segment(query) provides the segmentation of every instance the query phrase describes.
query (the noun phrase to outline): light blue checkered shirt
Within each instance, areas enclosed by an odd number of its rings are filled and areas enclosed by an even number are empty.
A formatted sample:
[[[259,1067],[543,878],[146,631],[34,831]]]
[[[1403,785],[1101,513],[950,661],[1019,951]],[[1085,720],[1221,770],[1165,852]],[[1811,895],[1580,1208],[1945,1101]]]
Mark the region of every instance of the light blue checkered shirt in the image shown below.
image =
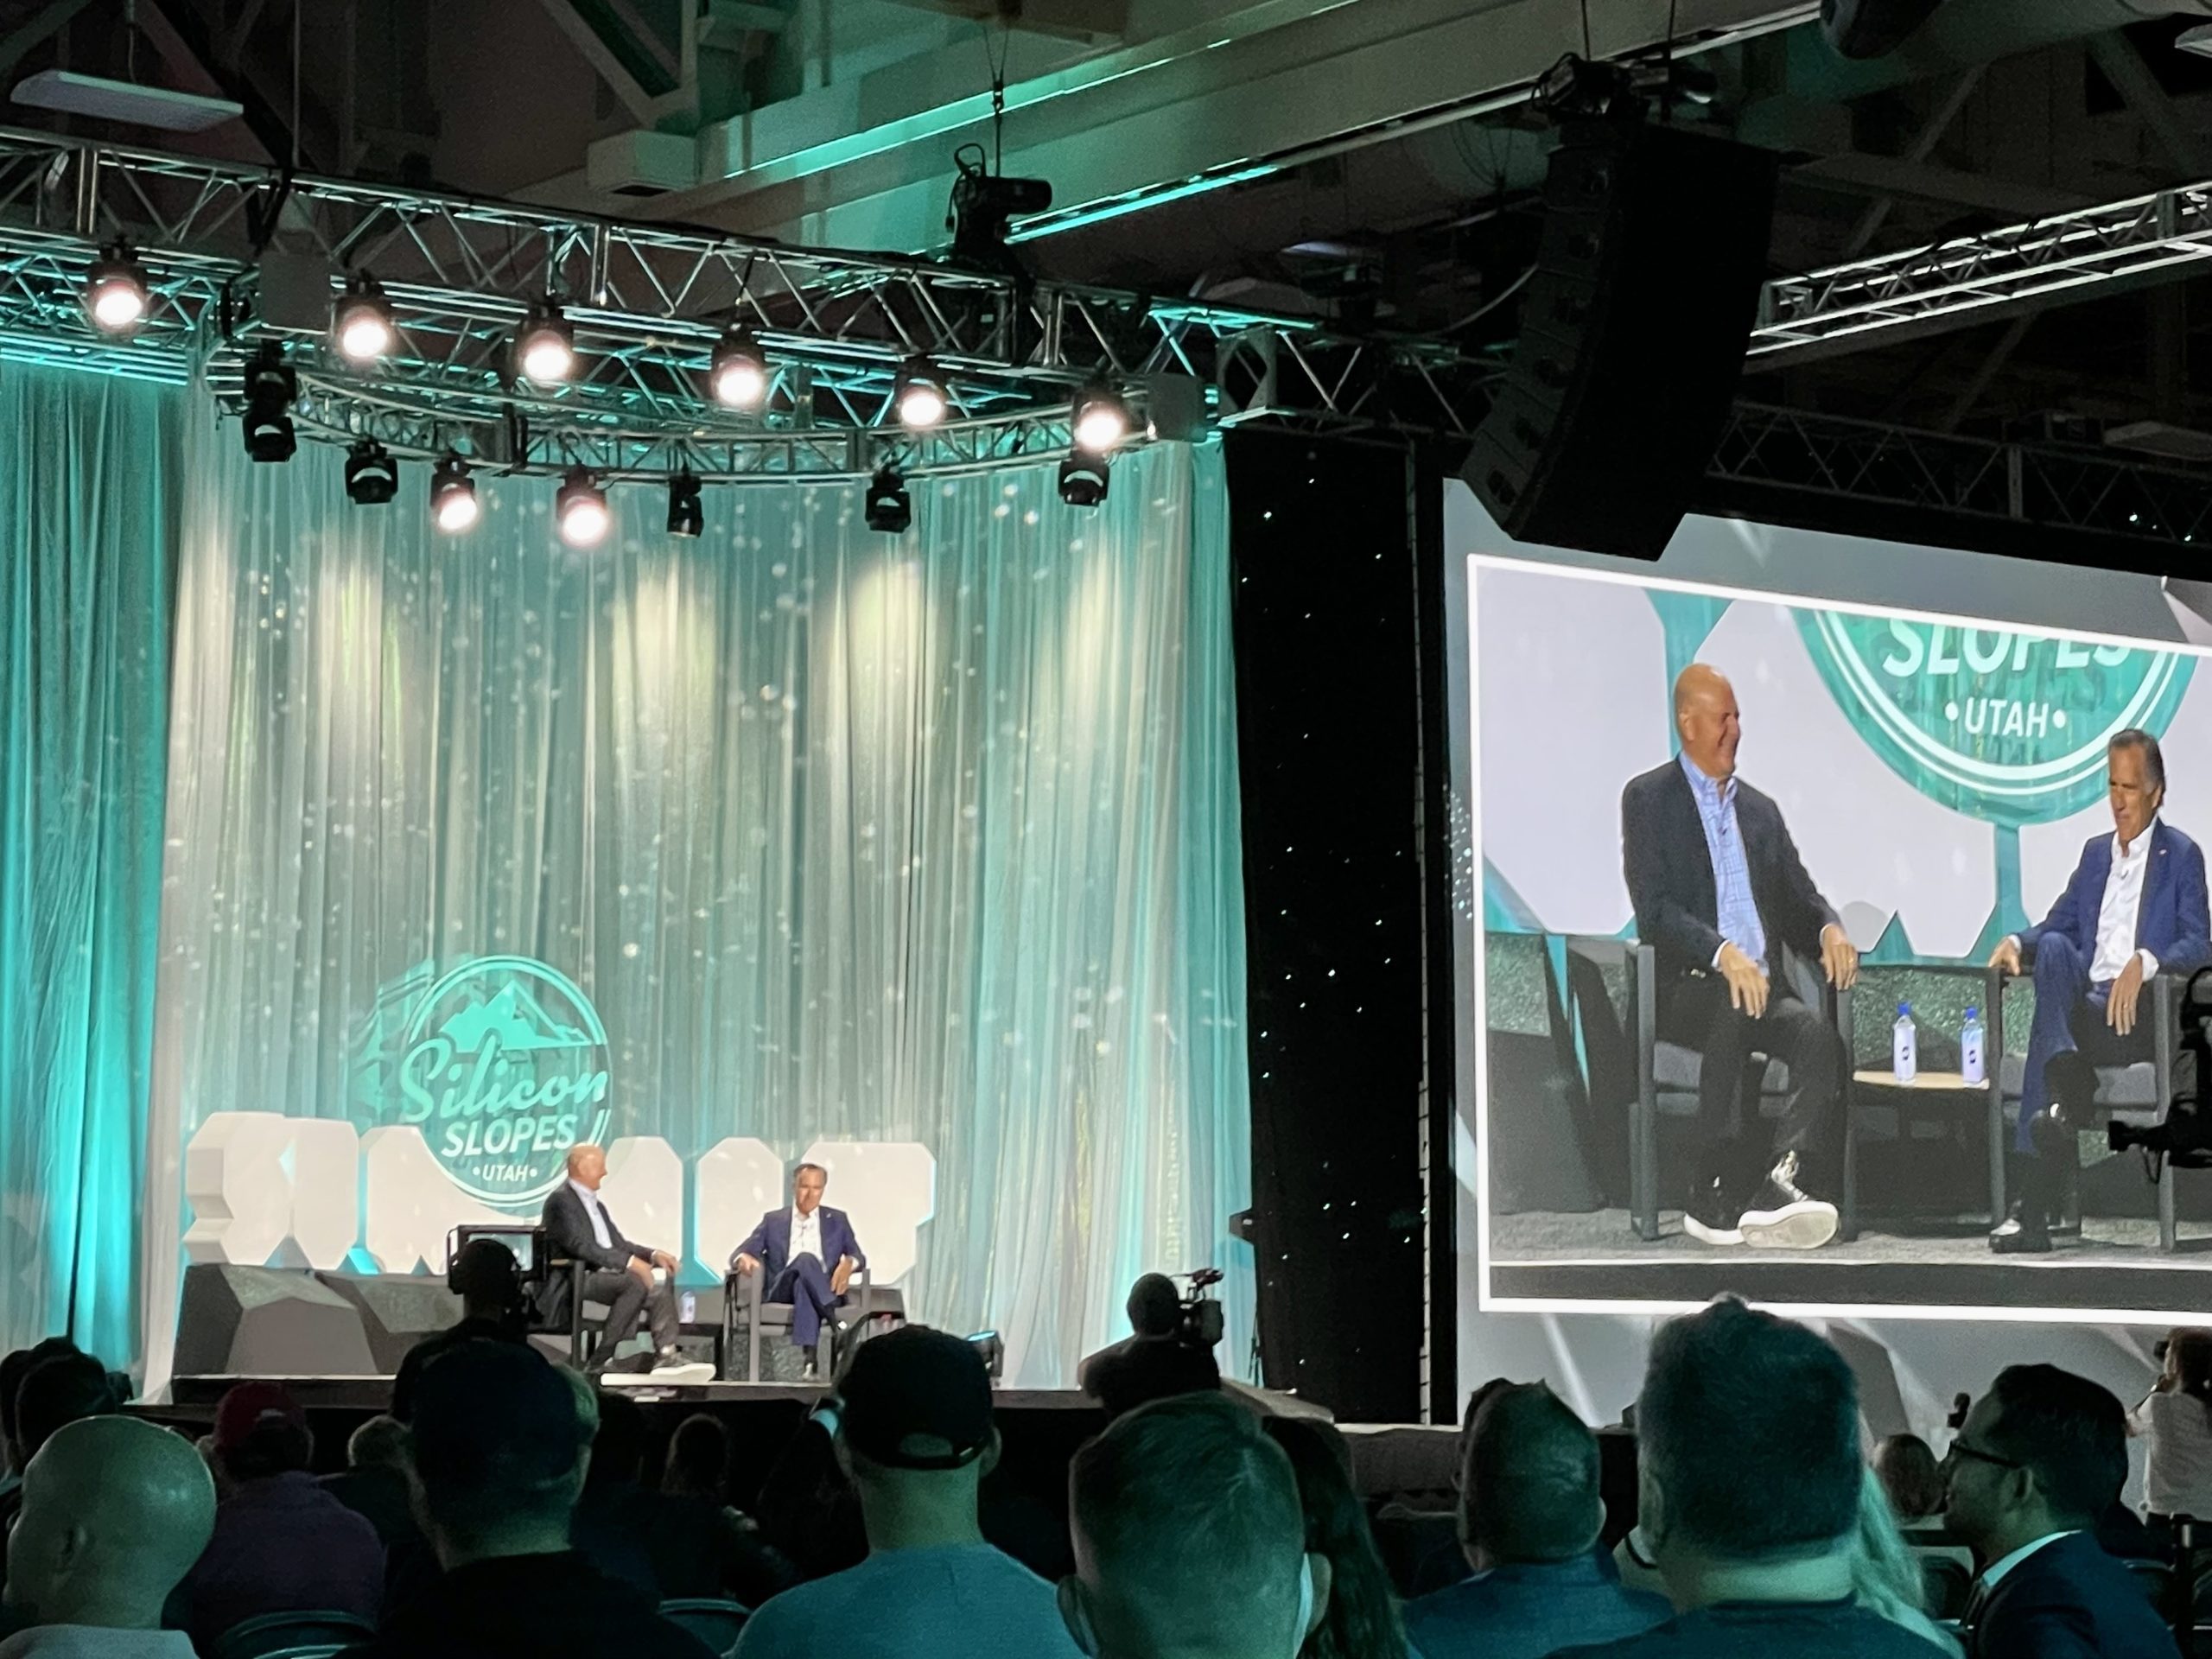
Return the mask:
[[[1755,963],[1764,964],[1767,942],[1753,895],[1735,807],[1736,785],[1732,776],[1725,782],[1716,781],[1699,769],[1685,754],[1677,757],[1696,801],[1713,867],[1717,901],[1717,928],[1725,941],[1734,944]]]

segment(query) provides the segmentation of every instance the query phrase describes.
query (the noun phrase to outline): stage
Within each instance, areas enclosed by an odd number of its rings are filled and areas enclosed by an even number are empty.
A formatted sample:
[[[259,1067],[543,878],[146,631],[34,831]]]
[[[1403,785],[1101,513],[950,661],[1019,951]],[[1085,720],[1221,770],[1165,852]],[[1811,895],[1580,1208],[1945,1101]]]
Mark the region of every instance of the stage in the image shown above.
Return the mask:
[[[1489,1294],[1494,1298],[1533,1300],[1700,1302],[1726,1290],[1770,1303],[1877,1309],[1992,1307],[2152,1315],[2196,1317],[2212,1292],[2212,1224],[2183,1223],[2177,1253],[2160,1251],[2155,1220],[2091,1216],[2080,1238],[2060,1237],[2049,1255],[1998,1256],[1987,1249],[1987,1216],[1960,1217],[1938,1230],[1922,1219],[1910,1236],[1866,1224],[1857,1239],[1808,1252],[1708,1246],[1682,1232],[1680,1211],[1661,1211],[1661,1238],[1648,1243],[1636,1237],[1625,1208],[1582,1213],[1529,1212],[1491,1217]]]

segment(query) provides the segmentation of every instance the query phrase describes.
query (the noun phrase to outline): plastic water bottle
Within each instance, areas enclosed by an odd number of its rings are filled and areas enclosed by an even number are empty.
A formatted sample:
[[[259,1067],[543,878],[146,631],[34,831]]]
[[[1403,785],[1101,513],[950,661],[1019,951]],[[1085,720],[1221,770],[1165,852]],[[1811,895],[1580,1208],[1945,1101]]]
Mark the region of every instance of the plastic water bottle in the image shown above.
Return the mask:
[[[1977,1007],[1970,1006],[1967,1008],[1960,1041],[1961,1074],[1966,1084],[1978,1085],[1986,1083],[1985,1058],[1985,1029]]]
[[[696,1292],[685,1291],[679,1295],[679,1322],[687,1325],[696,1322]]]
[[[1896,1081],[1900,1084],[1910,1084],[1916,1077],[1916,1033],[1909,1002],[1901,1002],[1898,1006],[1898,1016],[1893,1027],[1893,1069]]]

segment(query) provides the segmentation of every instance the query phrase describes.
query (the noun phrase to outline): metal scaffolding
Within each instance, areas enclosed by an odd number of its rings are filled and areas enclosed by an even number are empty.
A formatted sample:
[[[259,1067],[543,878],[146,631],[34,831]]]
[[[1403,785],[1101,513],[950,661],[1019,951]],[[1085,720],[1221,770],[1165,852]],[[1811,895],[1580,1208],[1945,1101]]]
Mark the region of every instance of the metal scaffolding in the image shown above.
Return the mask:
[[[887,256],[826,252],[693,230],[316,178],[0,128],[0,354],[181,381],[200,371],[220,396],[235,400],[245,357],[265,340],[281,340],[302,382],[296,420],[327,437],[373,436],[403,454],[457,452],[525,469],[588,463],[620,474],[687,464],[702,476],[855,473],[887,459],[934,469],[1065,448],[1075,390],[1101,381],[1124,391],[1141,413],[1164,378],[1196,381],[1217,422],[1268,421],[1322,432],[1380,429],[1465,437],[1479,366],[1451,346],[1426,340],[1341,334],[1307,321]],[[150,280],[151,312],[126,344],[99,334],[81,305],[86,268],[103,245],[121,238]],[[327,341],[328,306],[353,272],[372,276],[394,309],[400,344],[365,367],[341,359]],[[537,387],[511,372],[512,336],[531,305],[559,302],[575,330],[579,368],[569,384]],[[712,403],[704,379],[713,344],[734,323],[751,328],[772,365],[766,407],[743,414]],[[918,435],[897,424],[892,398],[900,365],[918,358],[944,379],[950,410],[943,426]]]

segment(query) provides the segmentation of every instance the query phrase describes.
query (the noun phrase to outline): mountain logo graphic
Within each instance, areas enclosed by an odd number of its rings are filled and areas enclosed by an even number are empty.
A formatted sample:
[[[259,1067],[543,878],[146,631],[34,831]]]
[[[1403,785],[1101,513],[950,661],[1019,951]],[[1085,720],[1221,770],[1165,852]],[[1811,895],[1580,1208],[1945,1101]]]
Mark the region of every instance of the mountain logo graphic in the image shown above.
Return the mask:
[[[521,956],[472,958],[434,978],[423,969],[408,976],[410,988],[429,984],[404,1001],[404,1014],[378,1029],[397,1029],[397,1041],[378,1039],[377,1063],[356,1065],[356,1106],[377,1124],[414,1125],[461,1192],[478,1202],[518,1211],[531,1210],[561,1182],[570,1147],[608,1142],[613,1114],[608,1039],[597,1013],[578,984],[547,963]]]

